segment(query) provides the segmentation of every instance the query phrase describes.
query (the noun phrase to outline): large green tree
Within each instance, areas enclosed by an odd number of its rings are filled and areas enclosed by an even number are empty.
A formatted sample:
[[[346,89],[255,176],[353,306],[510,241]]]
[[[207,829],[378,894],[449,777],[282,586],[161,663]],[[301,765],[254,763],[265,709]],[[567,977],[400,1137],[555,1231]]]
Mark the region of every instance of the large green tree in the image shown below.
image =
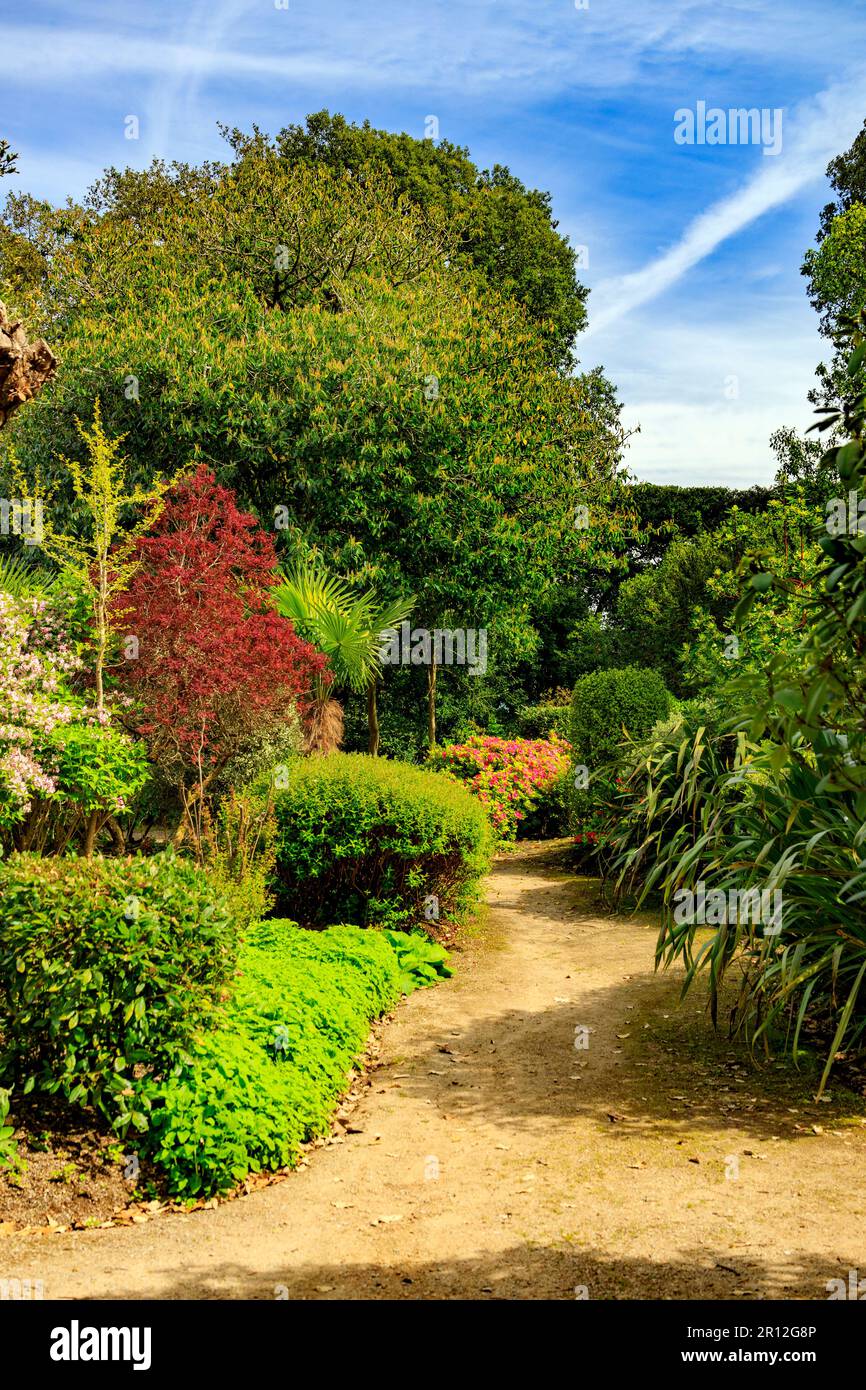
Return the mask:
[[[360,126],[326,110],[308,116],[304,125],[292,124],[281,131],[272,144],[281,159],[291,166],[325,167],[360,178],[368,167],[388,168],[398,192],[406,194],[416,207],[427,213],[444,213],[458,232],[454,255],[477,270],[502,295],[520,301],[544,335],[549,357],[560,365],[567,362],[578,331],[586,324],[586,290],[575,277],[576,255],[552,214],[550,193],[528,188],[506,166],[497,164],[490,170],[479,170],[466,149],[445,140],[423,139],[376,129],[367,120]],[[236,151],[261,148],[266,139],[256,130],[251,136],[237,130],[226,133]]]
[[[523,305],[492,290],[455,250],[460,234],[443,208],[423,209],[397,187],[387,167],[354,172],[287,159],[264,142],[240,150],[234,165],[109,174],[85,207],[35,218],[36,236],[16,232],[43,260],[27,291],[61,338],[64,371],[15,432],[16,447],[27,464],[50,478],[58,452],[68,451],[76,414],[86,419],[98,394],[108,431],[125,435],[125,449],[141,481],[195,458],[208,464],[279,537],[287,561],[314,555],[347,580],[418,595],[415,623],[429,627],[495,628],[503,648],[520,654],[532,649],[532,612],[544,592],[602,554],[618,525],[615,508],[598,506],[592,528],[577,528],[574,510],[610,488],[616,465],[605,442],[615,410],[599,378],[566,378],[550,362],[549,341]]]
[[[810,301],[821,317],[821,333],[837,345],[832,361],[818,367],[819,388],[810,394],[813,402],[836,406],[851,387],[846,365],[848,354],[840,342],[845,323],[861,309],[866,301],[866,128],[865,124],[850,148],[828,164],[827,173],[836,197],[823,208],[815,247],[807,250],[802,267],[802,274],[807,277]],[[866,380],[865,366],[861,372],[861,379]]]

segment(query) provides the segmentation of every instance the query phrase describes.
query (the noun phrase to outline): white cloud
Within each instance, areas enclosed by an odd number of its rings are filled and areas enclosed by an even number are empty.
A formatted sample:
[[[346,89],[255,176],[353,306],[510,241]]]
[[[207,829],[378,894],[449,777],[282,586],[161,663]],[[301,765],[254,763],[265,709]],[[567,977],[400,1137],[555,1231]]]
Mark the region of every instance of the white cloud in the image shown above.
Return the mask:
[[[743,187],[717,202],[690,222],[680,240],[671,248],[639,270],[600,284],[593,292],[588,338],[602,332],[635,309],[665,292],[721,244],[773,208],[787,202],[812,181],[822,176],[830,159],[853,140],[863,122],[863,74],[856,79],[829,89],[801,108],[783,124],[783,151],[774,157],[762,157],[759,169]]]
[[[771,482],[776,465],[768,443],[771,434],[782,425],[805,430],[815,419],[806,395],[814,382],[814,367],[822,355],[816,320],[804,298],[795,305],[769,296],[746,314],[734,304],[704,303],[682,304],[661,319],[649,309],[636,311],[627,331],[609,335],[604,363],[626,404],[621,418],[628,429],[640,424],[640,433],[633,436],[625,462],[642,479],[683,485],[705,483],[741,486]]]

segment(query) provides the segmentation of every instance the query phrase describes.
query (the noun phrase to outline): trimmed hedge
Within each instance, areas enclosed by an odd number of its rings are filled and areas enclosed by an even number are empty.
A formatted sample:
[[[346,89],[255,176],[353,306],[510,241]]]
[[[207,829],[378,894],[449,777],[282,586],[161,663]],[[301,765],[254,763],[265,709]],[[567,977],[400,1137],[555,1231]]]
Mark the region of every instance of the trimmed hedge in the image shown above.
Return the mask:
[[[275,1170],[293,1163],[303,1142],[327,1131],[333,1106],[346,1087],[347,1074],[363,1048],[372,1019],[392,1006],[401,994],[401,966],[385,935],[346,925],[319,932],[306,932],[289,921],[262,922],[241,950],[239,979],[223,1026],[195,1045],[190,1060],[177,1068],[175,1074],[151,1090],[151,1125],[142,1149],[165,1170],[172,1194],[188,1197],[228,1191],[253,1171]]]
[[[624,737],[623,728],[633,737],[638,738],[648,733],[654,724],[668,715],[673,699],[656,671],[630,666],[593,672],[582,677],[575,685],[571,709],[570,737],[575,765],[586,764],[591,774],[603,764],[612,759]]]
[[[486,813],[469,792],[450,779],[411,765],[363,755],[340,753],[293,763],[287,788],[276,793],[277,855],[274,886],[279,911],[305,925],[318,926],[340,921],[400,928],[423,926],[433,920],[459,922],[477,900],[480,879],[490,866],[492,835]]]
[[[238,942],[229,905],[208,874],[168,853],[147,858],[113,859],[46,858],[19,852],[0,862],[0,1081],[26,1093],[34,1089],[63,1095],[72,1103],[94,1106],[119,1126],[145,1127],[147,1117],[132,1101],[142,1075],[158,1073],[174,1063],[178,1052],[212,1014],[222,989],[234,971]]]

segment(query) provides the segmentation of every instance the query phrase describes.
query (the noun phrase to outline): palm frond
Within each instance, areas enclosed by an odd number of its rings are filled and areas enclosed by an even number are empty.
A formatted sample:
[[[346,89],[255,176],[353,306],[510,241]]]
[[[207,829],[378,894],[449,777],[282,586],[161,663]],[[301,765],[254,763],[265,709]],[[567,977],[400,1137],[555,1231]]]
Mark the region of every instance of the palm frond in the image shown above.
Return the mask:
[[[56,590],[57,584],[56,576],[33,565],[20,555],[0,555],[0,590],[17,600],[45,599]]]

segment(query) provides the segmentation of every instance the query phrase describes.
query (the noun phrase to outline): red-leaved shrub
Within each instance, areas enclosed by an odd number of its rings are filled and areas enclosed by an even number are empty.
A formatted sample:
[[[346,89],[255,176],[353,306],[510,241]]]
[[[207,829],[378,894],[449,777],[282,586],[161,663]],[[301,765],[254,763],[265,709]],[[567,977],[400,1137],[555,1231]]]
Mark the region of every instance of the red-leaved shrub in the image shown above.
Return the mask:
[[[233,494],[203,466],[171,488],[163,511],[152,532],[138,543],[139,569],[117,603],[126,633],[136,639],[137,647],[126,641],[128,658],[122,669],[122,682],[135,699],[139,713],[138,732],[146,739],[151,757],[164,776],[179,788],[191,830],[210,782],[239,750],[287,718],[294,704],[304,710],[314,676],[324,668],[325,658],[295,633],[292,623],[268,609],[267,592],[276,579],[276,556],[272,540],[252,515],[239,511]]]

